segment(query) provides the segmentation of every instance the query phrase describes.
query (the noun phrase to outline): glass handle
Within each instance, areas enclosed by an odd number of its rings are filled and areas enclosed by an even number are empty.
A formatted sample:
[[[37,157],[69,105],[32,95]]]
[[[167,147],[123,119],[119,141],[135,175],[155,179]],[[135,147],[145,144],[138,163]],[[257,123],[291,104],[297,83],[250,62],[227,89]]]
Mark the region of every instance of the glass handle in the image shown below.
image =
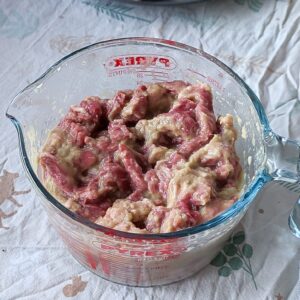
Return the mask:
[[[265,140],[267,147],[267,164],[269,173],[273,178],[275,180],[279,181],[283,181],[300,184],[300,142],[299,142],[284,138],[272,132],[267,132],[265,135]],[[291,213],[289,217],[289,225],[292,232],[300,239],[300,197],[295,204]]]

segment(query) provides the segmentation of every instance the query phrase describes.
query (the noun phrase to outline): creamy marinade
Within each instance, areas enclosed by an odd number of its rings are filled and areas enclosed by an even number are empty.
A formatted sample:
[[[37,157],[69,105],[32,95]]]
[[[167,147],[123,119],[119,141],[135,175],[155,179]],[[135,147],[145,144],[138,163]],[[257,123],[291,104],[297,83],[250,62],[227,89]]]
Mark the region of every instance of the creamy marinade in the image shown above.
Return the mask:
[[[241,188],[242,170],[235,149],[237,134],[233,124],[233,118],[230,114],[216,118],[213,111],[212,94],[211,89],[207,84],[199,83],[194,85],[180,81],[175,81],[139,86],[133,90],[118,91],[112,99],[104,99],[94,96],[87,97],[78,105],[73,105],[67,114],[51,132],[40,154],[39,163],[43,172],[43,184],[65,207],[98,224],[123,231],[138,233],[161,233],[172,232],[206,222],[230,206],[238,199]]]

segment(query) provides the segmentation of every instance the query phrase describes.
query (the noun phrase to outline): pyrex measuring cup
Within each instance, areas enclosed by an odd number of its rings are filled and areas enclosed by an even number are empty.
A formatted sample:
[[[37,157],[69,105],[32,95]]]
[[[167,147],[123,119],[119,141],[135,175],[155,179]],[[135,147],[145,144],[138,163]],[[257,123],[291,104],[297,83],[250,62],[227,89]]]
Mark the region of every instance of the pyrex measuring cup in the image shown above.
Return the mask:
[[[201,51],[185,45],[166,40],[143,38],[128,38],[97,43],[70,54],[51,67],[47,72],[17,95],[8,108],[7,114],[17,129],[23,164],[32,183],[38,193],[52,223],[74,257],[83,265],[95,273],[109,280],[125,284],[139,286],[148,286],[169,283],[187,277],[209,263],[221,248],[245,213],[251,202],[266,182],[273,180],[299,181],[299,144],[278,136],[271,131],[264,111],[258,99],[248,86],[231,70],[216,59]],[[157,234],[137,234],[121,232],[94,224],[68,210],[55,199],[42,184],[38,173],[37,160],[38,152],[45,140],[50,129],[54,127],[72,104],[77,103],[87,95],[98,95],[102,98],[110,98],[116,90],[133,88],[138,84],[173,80],[183,80],[193,83],[199,80],[208,83],[213,88],[215,114],[223,114],[230,113],[234,115],[235,123],[239,136],[237,143],[237,150],[244,172],[245,187],[241,197],[233,206],[207,223],[173,233]],[[298,203],[290,216],[290,225],[293,232],[299,236],[300,212],[300,204]]]

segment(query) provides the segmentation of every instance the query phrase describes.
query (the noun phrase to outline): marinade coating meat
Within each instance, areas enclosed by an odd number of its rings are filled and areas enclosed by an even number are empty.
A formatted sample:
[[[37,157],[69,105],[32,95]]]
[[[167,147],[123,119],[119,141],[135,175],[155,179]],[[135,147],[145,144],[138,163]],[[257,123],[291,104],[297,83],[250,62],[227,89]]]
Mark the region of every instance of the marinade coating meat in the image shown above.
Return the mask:
[[[70,140],[75,144],[79,146],[83,146],[85,137],[91,135],[91,134],[101,122],[100,122],[104,112],[104,106],[101,102],[99,97],[88,97],[81,101],[80,106],[72,106],[67,114],[64,119],[60,122],[58,126],[68,133]]]
[[[169,209],[163,206],[156,206],[150,213],[146,221],[146,228],[149,232],[156,233],[165,233],[175,231],[186,228],[191,226],[191,220],[190,216],[183,211],[178,208]]]
[[[108,209],[104,217],[101,217],[96,220],[97,224],[113,228],[120,230],[127,231],[126,228],[130,228],[132,232],[142,233],[146,233],[146,230],[138,228],[137,224],[144,221],[148,216],[148,215],[154,207],[153,202],[145,198],[136,202],[126,199],[118,200],[113,203],[112,207],[108,208]]]
[[[47,189],[67,208],[100,225],[118,230],[136,233],[165,233],[180,230],[206,222],[231,206],[239,197],[242,185],[242,170],[235,149],[236,133],[232,115],[215,117],[213,109],[213,98],[211,89],[207,84],[201,83],[192,84],[181,81],[172,81],[138,86],[136,89],[119,91],[110,99],[104,99],[94,96],[87,97],[81,101],[79,105],[73,105],[65,116],[50,133],[39,157],[39,163],[43,176],[43,181]]]

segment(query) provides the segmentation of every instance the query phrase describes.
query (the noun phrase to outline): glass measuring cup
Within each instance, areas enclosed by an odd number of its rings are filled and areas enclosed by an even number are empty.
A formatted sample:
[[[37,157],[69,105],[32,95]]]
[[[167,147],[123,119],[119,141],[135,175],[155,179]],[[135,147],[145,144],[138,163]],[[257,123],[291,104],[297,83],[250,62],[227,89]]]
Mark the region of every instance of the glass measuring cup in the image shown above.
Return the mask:
[[[129,38],[98,43],[74,52],[53,65],[47,72],[17,95],[8,108],[7,115],[15,126],[18,132],[21,155],[24,167],[33,185],[38,193],[52,223],[74,257],[83,265],[98,275],[114,282],[138,286],[147,286],[170,283],[184,278],[194,273],[209,263],[221,248],[243,216],[254,198],[265,183],[274,180],[299,181],[299,144],[276,135],[271,130],[260,102],[248,86],[231,70],[216,59],[199,50],[173,41],[147,38]],[[233,113],[238,134],[237,150],[244,172],[245,187],[242,196],[233,206],[207,223],[173,233],[144,235],[121,232],[94,224],[68,210],[55,199],[42,184],[38,171],[37,158],[39,150],[44,142],[50,129],[54,127],[72,104],[77,103],[87,95],[98,95],[102,98],[110,98],[116,90],[133,88],[138,84],[174,80],[183,80],[193,83],[199,80],[207,83],[212,86],[214,97],[214,106],[216,114]],[[294,234],[299,235],[299,202],[290,217],[290,224]]]

